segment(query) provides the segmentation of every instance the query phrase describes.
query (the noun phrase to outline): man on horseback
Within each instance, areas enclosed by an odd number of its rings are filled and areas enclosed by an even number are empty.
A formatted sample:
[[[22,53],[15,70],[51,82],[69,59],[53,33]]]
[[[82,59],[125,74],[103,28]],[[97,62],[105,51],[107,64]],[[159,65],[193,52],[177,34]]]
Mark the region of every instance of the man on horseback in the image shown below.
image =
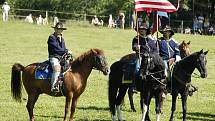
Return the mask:
[[[175,61],[176,62],[180,60],[181,60],[179,48],[179,46],[178,42],[174,39],[171,37],[174,35],[174,31],[168,26],[167,25],[164,29],[160,30],[160,34],[161,33],[164,35],[162,36],[164,37],[160,38],[159,45],[159,52],[160,56],[164,59],[163,60],[165,67],[165,71],[164,73],[166,77],[167,77],[169,66],[170,64],[171,66],[171,63]]]
[[[54,33],[49,36],[48,41],[48,46],[49,60],[52,66],[53,71],[51,79],[51,90],[52,92],[56,92],[60,90],[58,88],[56,84],[56,83],[60,74],[61,70],[60,60],[64,54],[69,53],[67,54],[71,54],[71,51],[67,50],[65,45],[64,38],[63,39],[62,34],[63,30],[65,30],[68,28],[64,28],[62,23],[60,22],[59,22],[54,26],[51,27],[54,28]]]
[[[151,53],[149,52],[154,52],[158,53],[158,50],[156,44],[156,40],[154,39],[150,36],[147,36],[151,34],[151,32],[149,28],[148,29],[147,25],[142,25],[144,26],[140,26],[137,30],[137,28],[134,29],[138,32],[138,35],[133,38],[132,45],[132,50],[136,52],[137,58],[136,63],[137,61],[136,68],[137,69],[135,69],[138,74],[139,71],[140,77],[143,77],[142,72],[142,70],[140,69],[142,57],[142,55],[146,52]],[[133,80],[133,85],[135,85],[134,82]],[[137,90],[133,89],[134,92]]]

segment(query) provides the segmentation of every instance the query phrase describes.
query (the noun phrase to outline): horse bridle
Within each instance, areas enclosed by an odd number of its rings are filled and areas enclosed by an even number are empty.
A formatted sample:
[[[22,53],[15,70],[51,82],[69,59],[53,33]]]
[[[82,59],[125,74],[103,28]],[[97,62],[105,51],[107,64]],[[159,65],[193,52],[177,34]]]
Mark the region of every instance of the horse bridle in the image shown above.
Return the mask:
[[[166,84],[165,84],[158,79],[159,78],[154,77],[155,74],[162,73],[165,71],[163,70],[152,73],[149,72],[150,66],[151,68],[151,63],[153,59],[152,56],[151,58],[149,53],[145,53],[142,55],[147,55],[145,56],[144,57],[145,60],[147,56],[147,66],[146,69],[147,70],[149,71],[146,71],[146,76],[150,76],[159,83],[164,86],[166,86]]]

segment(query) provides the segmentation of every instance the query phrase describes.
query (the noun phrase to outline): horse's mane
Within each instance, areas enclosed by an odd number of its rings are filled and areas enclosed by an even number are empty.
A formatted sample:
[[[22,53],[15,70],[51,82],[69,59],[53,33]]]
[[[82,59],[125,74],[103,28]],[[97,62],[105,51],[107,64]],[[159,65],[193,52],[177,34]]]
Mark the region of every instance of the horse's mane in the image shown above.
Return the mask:
[[[82,63],[87,60],[89,56],[93,54],[102,55],[104,54],[103,50],[97,49],[93,48],[95,49],[90,49],[89,51],[85,52],[78,57],[73,61],[70,63],[72,67],[73,66],[78,65]]]
[[[151,56],[153,60],[152,60],[155,65],[159,66],[163,66],[164,67],[163,61],[159,54],[154,52],[155,53],[150,53],[150,57]]]

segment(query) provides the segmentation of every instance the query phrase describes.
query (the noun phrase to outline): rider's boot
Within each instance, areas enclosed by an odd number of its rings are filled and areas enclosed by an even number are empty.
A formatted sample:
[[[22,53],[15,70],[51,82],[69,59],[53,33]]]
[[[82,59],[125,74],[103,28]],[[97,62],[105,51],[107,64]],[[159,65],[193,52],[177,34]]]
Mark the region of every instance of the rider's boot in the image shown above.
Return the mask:
[[[60,74],[60,72],[58,71],[53,71],[52,77],[51,80],[51,85],[52,83],[51,90],[53,92],[59,92],[59,89],[57,84],[56,84],[58,80],[58,78]]]

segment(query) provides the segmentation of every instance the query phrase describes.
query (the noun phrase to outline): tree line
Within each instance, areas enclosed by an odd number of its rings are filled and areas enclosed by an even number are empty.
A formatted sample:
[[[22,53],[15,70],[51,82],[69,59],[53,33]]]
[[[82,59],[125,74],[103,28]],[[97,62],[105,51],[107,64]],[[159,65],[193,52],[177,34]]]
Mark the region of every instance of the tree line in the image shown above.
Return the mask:
[[[128,16],[125,18],[129,20],[128,15],[132,13],[134,9],[134,0],[6,0],[10,5],[12,8],[29,9],[45,10],[54,11],[68,12],[81,13],[93,15],[98,15],[107,16],[111,13],[114,17],[115,16],[119,14],[119,12],[123,12]],[[180,0],[180,7],[178,11],[174,13],[171,13],[171,18],[179,20],[192,20],[194,16],[203,15],[204,17],[208,17],[212,22],[215,17],[215,11],[214,13],[215,5],[215,0]],[[170,2],[176,6],[177,6],[177,1],[179,0],[169,0]],[[2,4],[6,1],[4,0],[0,0],[0,3]]]

